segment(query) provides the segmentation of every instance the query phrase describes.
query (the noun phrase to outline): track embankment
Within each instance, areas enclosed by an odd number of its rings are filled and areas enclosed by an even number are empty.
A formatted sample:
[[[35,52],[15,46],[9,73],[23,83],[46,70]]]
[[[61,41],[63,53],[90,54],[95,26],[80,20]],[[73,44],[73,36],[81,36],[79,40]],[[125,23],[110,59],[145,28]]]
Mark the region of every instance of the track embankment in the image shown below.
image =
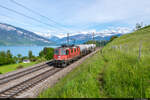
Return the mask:
[[[77,61],[70,65],[65,68],[64,68],[51,76],[50,76],[46,79],[39,83],[33,87],[28,89],[22,93],[17,96],[14,97],[18,98],[34,98],[38,96],[39,94],[40,93],[46,89],[53,86],[54,85],[62,78],[75,68],[79,65],[84,62],[84,60],[90,57],[100,50],[101,49],[95,49],[97,50],[83,57]]]

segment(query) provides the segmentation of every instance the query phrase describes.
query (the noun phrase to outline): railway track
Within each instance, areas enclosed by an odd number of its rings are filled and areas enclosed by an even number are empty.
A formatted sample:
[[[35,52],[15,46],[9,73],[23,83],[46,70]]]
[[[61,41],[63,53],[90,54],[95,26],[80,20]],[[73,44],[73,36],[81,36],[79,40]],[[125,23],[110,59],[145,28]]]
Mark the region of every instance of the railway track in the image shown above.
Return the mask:
[[[37,71],[43,68],[47,67],[51,67],[51,68],[41,73],[36,73],[38,74],[31,77],[26,80],[24,80],[13,85],[7,88],[0,91],[0,98],[16,98],[14,97],[18,96],[25,91],[35,86],[39,83],[45,80],[49,77],[54,75],[56,73],[62,70],[64,68],[56,68],[51,65],[53,65],[53,61],[49,61],[51,62],[48,62],[44,64],[22,71],[18,72],[14,74],[5,76],[6,77],[0,77],[0,85],[2,84],[6,85],[4,84],[12,80],[16,80],[15,79],[23,77],[24,75],[28,75],[29,74]]]
[[[53,61],[52,61],[45,63],[45,64],[34,67],[30,69],[25,70],[25,71],[18,72],[14,74],[10,75],[0,78],[0,85],[7,83],[10,81],[14,80],[23,76],[34,72],[39,70],[43,68],[51,66],[53,63]],[[48,66],[48,65],[49,65],[50,66]]]
[[[29,79],[18,84],[7,89],[0,92],[0,98],[11,98],[17,96],[17,94],[18,94],[26,90],[27,89],[32,87],[44,80],[49,77],[61,70],[63,68],[57,68],[53,67],[53,68],[46,71],[42,73],[40,73],[40,74]]]

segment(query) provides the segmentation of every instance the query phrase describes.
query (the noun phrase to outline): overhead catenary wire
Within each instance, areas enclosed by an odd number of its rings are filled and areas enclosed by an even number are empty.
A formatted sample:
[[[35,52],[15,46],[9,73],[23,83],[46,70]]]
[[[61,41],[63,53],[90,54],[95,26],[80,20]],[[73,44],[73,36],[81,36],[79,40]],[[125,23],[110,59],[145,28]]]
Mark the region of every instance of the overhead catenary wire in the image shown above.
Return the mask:
[[[26,23],[19,21],[18,21],[14,18],[7,15],[0,14],[0,16],[8,18],[12,20],[14,20],[12,21],[18,24],[21,24],[27,27],[30,27],[32,29],[33,26],[36,27],[43,29],[48,29],[44,27],[43,27],[40,25],[35,25],[30,23]]]
[[[17,11],[4,6],[0,5],[0,7],[7,10],[15,13],[19,15],[23,16],[27,18],[35,21],[39,23],[41,23],[48,26],[52,28],[55,28],[56,30],[56,27],[52,25],[41,21],[37,19],[30,16],[28,16],[22,13]]]
[[[65,26],[59,23],[48,17],[43,15],[40,13],[38,13],[38,12],[31,9],[22,4],[19,3],[14,0],[10,0],[11,2],[29,11],[35,14],[40,16],[41,17],[45,18],[50,21],[54,23],[59,26],[64,27],[62,28],[66,30],[66,28],[64,28]]]

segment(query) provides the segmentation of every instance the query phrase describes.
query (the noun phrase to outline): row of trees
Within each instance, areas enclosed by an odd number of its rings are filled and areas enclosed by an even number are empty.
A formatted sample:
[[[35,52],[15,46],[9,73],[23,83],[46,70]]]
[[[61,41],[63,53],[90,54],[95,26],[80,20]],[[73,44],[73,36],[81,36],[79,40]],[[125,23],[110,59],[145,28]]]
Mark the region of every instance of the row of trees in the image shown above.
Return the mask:
[[[97,40],[95,41],[91,40],[84,43],[85,44],[96,44],[97,47],[102,47],[106,45],[109,41],[103,40],[99,41]]]
[[[52,59],[53,57],[54,49],[52,48],[47,48],[45,47],[39,54],[39,56],[34,56],[31,50],[30,52],[29,50],[28,55],[29,56],[23,56],[20,54],[16,55],[18,56],[13,56],[10,51],[10,50],[5,51],[7,52],[3,51],[0,51],[0,67],[1,65],[5,65],[19,63],[23,62],[23,60],[27,59],[31,61],[31,62],[35,62],[35,61],[39,62]]]

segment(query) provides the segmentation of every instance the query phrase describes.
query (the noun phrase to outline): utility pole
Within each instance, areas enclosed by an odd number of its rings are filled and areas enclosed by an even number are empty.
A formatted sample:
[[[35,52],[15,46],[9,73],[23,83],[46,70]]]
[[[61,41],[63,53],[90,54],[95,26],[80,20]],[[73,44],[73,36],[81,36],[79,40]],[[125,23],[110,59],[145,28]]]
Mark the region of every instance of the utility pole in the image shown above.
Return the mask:
[[[138,60],[142,59],[141,58],[141,54],[142,42],[140,40],[139,49],[139,53]]]
[[[88,43],[90,40],[90,34],[88,32],[87,36],[88,34]]]
[[[93,43],[95,43],[94,36],[94,31],[93,34]]]
[[[67,33],[67,45],[69,45],[69,33]]]
[[[72,39],[75,46],[76,39]]]

